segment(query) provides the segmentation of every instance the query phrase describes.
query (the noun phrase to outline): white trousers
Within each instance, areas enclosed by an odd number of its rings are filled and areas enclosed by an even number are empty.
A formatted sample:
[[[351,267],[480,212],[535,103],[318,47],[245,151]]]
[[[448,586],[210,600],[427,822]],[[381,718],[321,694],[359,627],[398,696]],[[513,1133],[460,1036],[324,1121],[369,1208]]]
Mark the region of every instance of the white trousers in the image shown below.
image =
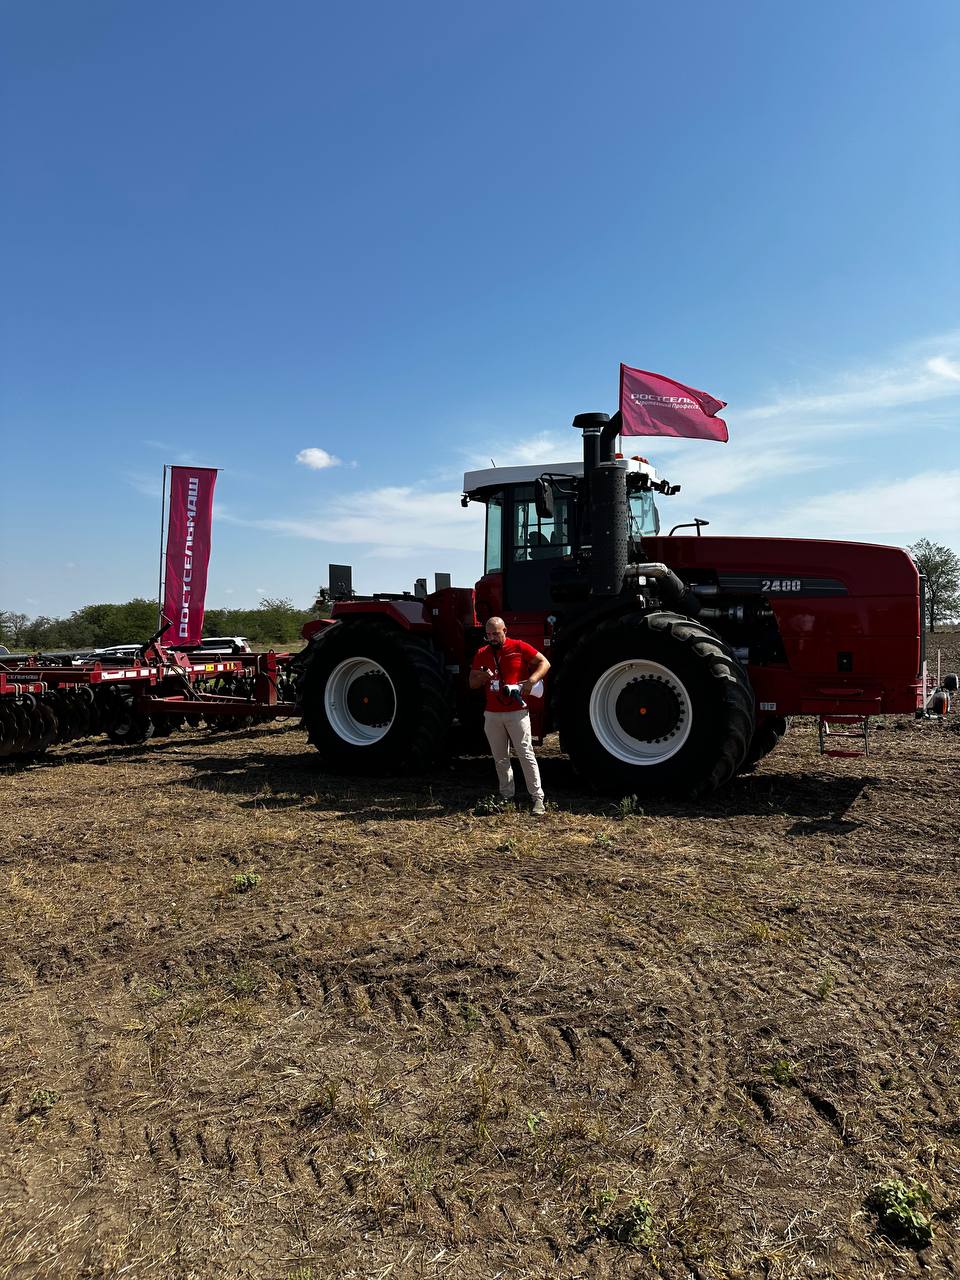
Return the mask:
[[[537,759],[533,750],[530,715],[528,709],[503,713],[486,711],[484,723],[485,731],[496,764],[500,794],[506,799],[512,799],[516,791],[510,757],[511,744],[520,763],[528,793],[534,801],[543,799],[544,794],[542,789]]]

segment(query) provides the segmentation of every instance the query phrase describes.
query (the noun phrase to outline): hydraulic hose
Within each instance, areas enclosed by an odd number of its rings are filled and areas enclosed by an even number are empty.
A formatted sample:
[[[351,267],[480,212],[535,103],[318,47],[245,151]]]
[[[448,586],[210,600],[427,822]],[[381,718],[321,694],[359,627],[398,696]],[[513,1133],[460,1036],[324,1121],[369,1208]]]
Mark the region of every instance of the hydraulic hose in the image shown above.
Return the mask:
[[[664,562],[650,562],[630,565],[627,570],[627,580],[643,577],[656,580],[662,600],[677,611],[690,616],[697,616],[701,608],[701,601]]]

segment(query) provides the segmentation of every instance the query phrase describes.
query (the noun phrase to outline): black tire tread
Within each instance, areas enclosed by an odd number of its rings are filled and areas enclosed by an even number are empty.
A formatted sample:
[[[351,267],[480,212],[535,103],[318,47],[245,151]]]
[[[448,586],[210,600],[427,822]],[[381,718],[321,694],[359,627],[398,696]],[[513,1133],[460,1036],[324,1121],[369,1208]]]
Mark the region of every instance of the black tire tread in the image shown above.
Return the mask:
[[[728,715],[727,731],[712,767],[701,776],[667,788],[693,799],[711,794],[732,780],[740,768],[754,734],[754,696],[745,670],[730,648],[714,633],[694,619],[667,611],[652,613],[635,612],[606,619],[576,641],[562,663],[555,684],[555,700],[561,747],[580,773],[577,739],[584,726],[570,721],[564,714],[564,689],[592,647],[623,628],[640,628],[660,637],[667,637],[693,654],[698,662],[707,667],[712,678],[727,683],[723,696]]]
[[[449,755],[449,744],[454,714],[454,700],[452,686],[441,655],[428,638],[372,621],[345,621],[314,638],[303,662],[298,694],[308,739],[330,767],[339,772],[422,773]],[[355,652],[363,653],[365,640],[375,637],[378,644],[390,642],[413,668],[420,691],[419,713],[412,731],[402,744],[402,752],[385,761],[382,749],[366,758],[362,751],[347,748],[331,751],[322,730],[323,716],[322,712],[324,647],[337,635],[340,646],[346,633]]]
[[[777,747],[788,730],[791,722],[791,717],[769,716],[758,721],[740,770],[741,774],[750,772],[756,768],[757,764]]]

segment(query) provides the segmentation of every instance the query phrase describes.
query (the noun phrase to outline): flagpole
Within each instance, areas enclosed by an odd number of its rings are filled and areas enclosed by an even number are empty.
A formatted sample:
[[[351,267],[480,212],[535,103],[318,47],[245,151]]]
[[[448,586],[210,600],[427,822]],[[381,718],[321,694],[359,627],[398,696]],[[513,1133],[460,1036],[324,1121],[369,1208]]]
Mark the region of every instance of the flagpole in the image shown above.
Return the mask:
[[[164,532],[167,465],[164,464],[163,471],[159,553],[158,604],[158,631],[163,625],[164,558],[163,536]]]

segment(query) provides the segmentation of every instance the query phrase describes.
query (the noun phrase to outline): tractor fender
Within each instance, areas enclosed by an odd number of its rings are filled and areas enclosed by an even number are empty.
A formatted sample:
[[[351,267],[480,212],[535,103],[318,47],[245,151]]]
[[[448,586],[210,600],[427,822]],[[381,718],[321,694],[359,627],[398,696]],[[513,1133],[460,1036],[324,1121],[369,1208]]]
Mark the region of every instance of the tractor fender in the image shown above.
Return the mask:
[[[322,633],[324,629],[329,627],[334,624],[332,619],[313,619],[306,622],[301,629],[301,637],[306,640],[310,640],[313,637]]]
[[[593,630],[601,623],[621,615],[641,613],[653,613],[662,611],[660,607],[647,605],[636,596],[623,595],[599,601],[595,607],[578,613],[571,622],[565,622],[558,629],[553,642],[554,654],[558,663],[580,639],[584,634]]]
[[[330,622],[349,621],[377,621],[393,623],[405,631],[431,635],[433,628],[429,612],[423,601],[412,598],[408,600],[355,600],[336,602]]]

